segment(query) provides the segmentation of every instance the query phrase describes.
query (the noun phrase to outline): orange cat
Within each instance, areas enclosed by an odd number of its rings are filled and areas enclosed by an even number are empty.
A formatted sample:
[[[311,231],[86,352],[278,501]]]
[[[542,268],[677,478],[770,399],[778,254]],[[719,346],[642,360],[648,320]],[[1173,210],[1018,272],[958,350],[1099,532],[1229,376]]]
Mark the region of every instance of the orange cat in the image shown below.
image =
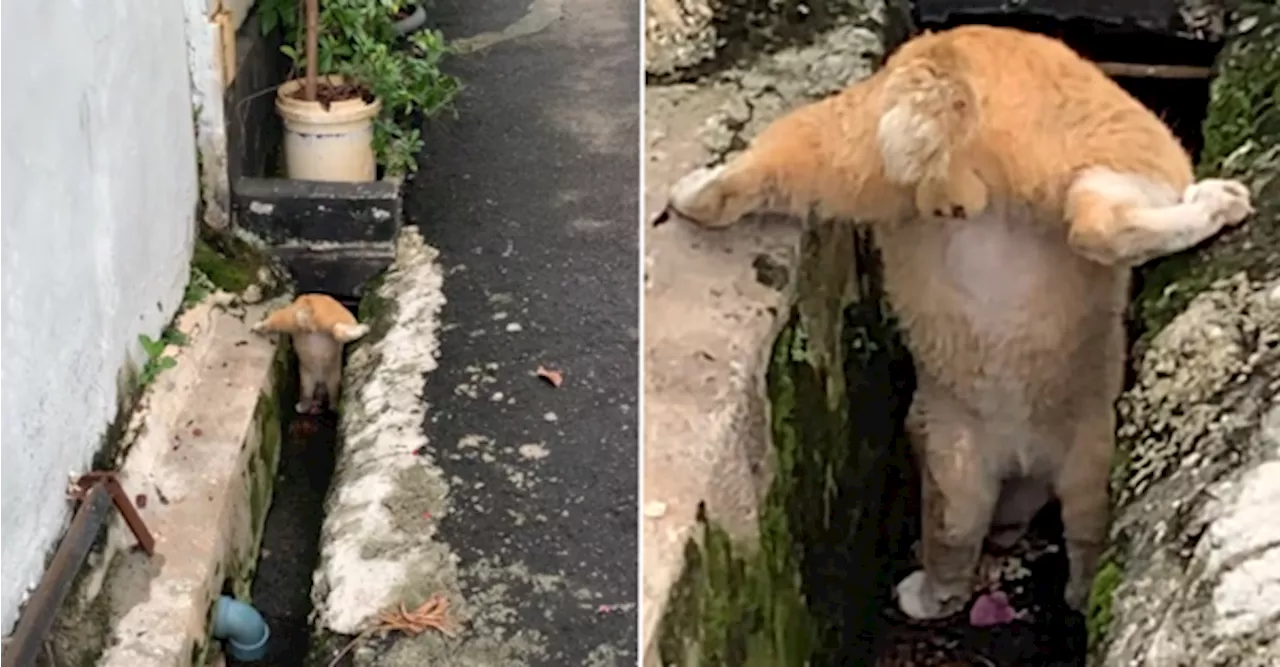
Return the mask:
[[[251,328],[255,333],[285,333],[291,335],[299,363],[301,398],[295,409],[300,413],[318,413],[326,399],[330,407],[337,407],[341,380],[343,345],[363,337],[369,330],[368,325],[358,323],[353,314],[340,303],[331,297],[323,294],[304,294],[299,296],[288,306],[272,313]]]
[[[1083,607],[1105,541],[1108,512],[1107,486],[1115,436],[1115,402],[1122,388],[1127,342],[1124,320],[1132,265],[1189,248],[1252,212],[1248,188],[1234,180],[1193,180],[1190,159],[1167,127],[1095,67],[1052,39],[1009,29],[969,26],[917,37],[903,46],[879,72],[830,98],[794,110],[765,129],[744,152],[719,167],[695,170],[674,185],[661,220],[674,214],[709,228],[724,228],[749,213],[776,212],[867,222],[883,257],[885,291],[902,327],[916,367],[917,387],[906,424],[922,471],[922,567],[896,585],[899,608],[914,619],[938,618],[961,610],[971,595],[983,540],[1010,546],[1052,495],[1060,499],[1070,574],[1063,597],[1075,609]]]

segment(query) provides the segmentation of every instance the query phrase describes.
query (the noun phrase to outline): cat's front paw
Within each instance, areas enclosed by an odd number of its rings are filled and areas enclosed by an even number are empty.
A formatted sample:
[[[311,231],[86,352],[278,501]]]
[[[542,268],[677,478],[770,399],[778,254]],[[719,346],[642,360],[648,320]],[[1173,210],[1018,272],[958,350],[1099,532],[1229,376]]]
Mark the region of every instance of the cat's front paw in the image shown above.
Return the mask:
[[[1196,204],[1204,207],[1214,224],[1223,227],[1238,225],[1254,212],[1251,202],[1251,195],[1248,187],[1238,181],[1226,179],[1204,179],[1189,186],[1184,192],[1183,199],[1185,203]]]
[[[933,620],[947,617],[959,612],[967,601],[964,596],[959,596],[942,594],[935,588],[924,570],[916,570],[906,577],[896,586],[895,593],[900,610],[909,617],[916,620]]]
[[[720,178],[724,171],[724,164],[716,167],[697,169],[683,177],[671,188],[668,203],[668,209],[677,215],[703,227],[724,227],[735,221],[726,217],[726,196]]]
[[[332,331],[332,335],[338,342],[347,343],[357,340],[367,334],[370,329],[369,325],[361,323],[357,324],[350,324],[341,323],[334,325]]]

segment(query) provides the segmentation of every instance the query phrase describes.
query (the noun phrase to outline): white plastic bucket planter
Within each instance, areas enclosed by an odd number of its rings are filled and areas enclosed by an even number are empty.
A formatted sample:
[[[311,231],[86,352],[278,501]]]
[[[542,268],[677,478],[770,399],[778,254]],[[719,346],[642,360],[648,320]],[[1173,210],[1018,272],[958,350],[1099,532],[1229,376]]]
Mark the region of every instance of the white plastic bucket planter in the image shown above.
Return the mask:
[[[380,112],[381,104],[379,99],[369,103],[360,98],[332,102],[326,111],[319,102],[299,99],[293,96],[306,85],[303,79],[294,79],[281,85],[277,91],[276,108],[283,121],[285,130],[284,149],[287,176],[292,179],[303,180],[348,182],[368,182],[376,179],[376,165],[372,142],[372,119]],[[332,85],[342,85],[343,77],[330,75],[319,79]]]

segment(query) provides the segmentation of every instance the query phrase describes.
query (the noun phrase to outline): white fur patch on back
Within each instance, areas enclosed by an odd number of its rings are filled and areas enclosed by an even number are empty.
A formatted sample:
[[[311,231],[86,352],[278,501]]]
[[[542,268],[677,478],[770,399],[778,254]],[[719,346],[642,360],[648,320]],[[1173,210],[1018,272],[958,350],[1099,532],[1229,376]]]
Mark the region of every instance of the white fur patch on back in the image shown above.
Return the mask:
[[[909,102],[902,102],[892,106],[881,115],[877,127],[877,139],[883,162],[886,177],[892,182],[902,185],[914,185],[924,178],[926,169],[943,170],[949,157],[946,147],[946,138],[937,120],[919,113]]]

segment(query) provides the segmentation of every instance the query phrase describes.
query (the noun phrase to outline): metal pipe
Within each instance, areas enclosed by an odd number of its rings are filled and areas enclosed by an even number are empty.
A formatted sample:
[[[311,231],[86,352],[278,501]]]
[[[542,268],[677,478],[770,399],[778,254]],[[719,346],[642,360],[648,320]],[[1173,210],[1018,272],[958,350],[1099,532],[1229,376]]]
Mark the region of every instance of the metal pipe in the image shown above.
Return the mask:
[[[77,574],[83,565],[113,502],[105,480],[100,480],[88,489],[43,578],[27,603],[0,663],[4,667],[29,667],[33,665],[53,624],[58,611],[69,592]]]
[[[1112,62],[1101,62],[1097,64],[1102,71],[1112,77],[1175,79],[1209,79],[1212,74],[1212,68],[1204,66],[1148,64]]]

